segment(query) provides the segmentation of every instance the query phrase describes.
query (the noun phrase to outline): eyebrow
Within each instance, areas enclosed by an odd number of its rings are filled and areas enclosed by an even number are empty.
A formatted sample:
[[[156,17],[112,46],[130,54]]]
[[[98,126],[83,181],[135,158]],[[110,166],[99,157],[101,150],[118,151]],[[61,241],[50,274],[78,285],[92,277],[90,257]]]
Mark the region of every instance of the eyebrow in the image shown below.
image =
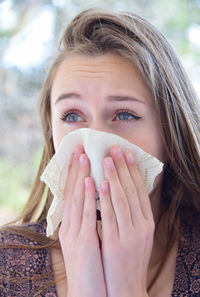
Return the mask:
[[[118,102],[122,101],[126,101],[137,102],[145,104],[145,102],[139,99],[137,99],[133,97],[129,96],[113,95],[112,96],[108,96],[108,100],[109,102],[118,101]],[[79,94],[75,93],[71,92],[73,93],[65,93],[60,95],[57,99],[55,103],[55,105],[60,101],[66,99],[72,99],[72,98],[76,100],[81,100],[81,96]]]

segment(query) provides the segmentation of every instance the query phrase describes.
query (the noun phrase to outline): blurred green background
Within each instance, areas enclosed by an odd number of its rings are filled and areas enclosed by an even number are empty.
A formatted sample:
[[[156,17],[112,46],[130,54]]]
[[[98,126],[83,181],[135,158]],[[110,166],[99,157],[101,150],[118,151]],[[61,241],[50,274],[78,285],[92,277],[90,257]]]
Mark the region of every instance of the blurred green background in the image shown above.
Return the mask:
[[[58,41],[65,26],[79,11],[92,7],[103,7],[134,12],[146,18],[156,26],[168,39],[180,57],[191,79],[198,94],[200,93],[200,0],[95,0],[25,0],[21,1],[13,0],[0,0],[0,224],[12,219],[22,208],[29,194],[37,169],[40,160],[43,142],[36,107],[37,99],[49,65],[58,45]]]

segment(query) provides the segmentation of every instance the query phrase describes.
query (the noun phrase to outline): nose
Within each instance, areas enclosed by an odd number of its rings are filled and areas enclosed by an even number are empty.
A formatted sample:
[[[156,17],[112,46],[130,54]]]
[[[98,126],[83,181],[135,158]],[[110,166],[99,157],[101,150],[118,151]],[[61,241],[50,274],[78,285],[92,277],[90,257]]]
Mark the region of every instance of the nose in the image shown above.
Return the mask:
[[[89,128],[99,131],[104,132],[113,133],[111,128],[108,127],[105,121],[101,120],[94,120],[88,125],[88,129]]]

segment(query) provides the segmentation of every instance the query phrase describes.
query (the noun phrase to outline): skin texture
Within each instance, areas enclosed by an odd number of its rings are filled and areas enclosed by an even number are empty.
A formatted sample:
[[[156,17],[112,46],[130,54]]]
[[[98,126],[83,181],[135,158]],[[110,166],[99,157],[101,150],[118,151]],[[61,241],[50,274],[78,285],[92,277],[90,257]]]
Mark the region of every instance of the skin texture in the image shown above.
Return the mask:
[[[157,121],[154,113],[154,109],[150,95],[138,71],[130,61],[122,57],[112,54],[108,54],[98,57],[72,56],[66,59],[60,66],[55,77],[51,94],[52,124],[54,147],[57,148],[63,136],[76,129],[85,127],[116,134],[139,146],[145,151],[156,157],[162,161],[164,157]],[[121,109],[127,109],[136,116],[143,118],[139,120],[135,120],[133,116],[128,117],[129,122],[115,118],[115,113]],[[63,114],[73,108],[80,112],[78,117],[72,122],[67,123],[60,120]],[[125,96],[138,99],[132,102],[130,101],[109,101],[109,96]],[[68,98],[56,102],[60,95],[66,93],[76,93]],[[123,115],[124,119],[128,115]]]
[[[65,188],[65,203],[62,223],[59,230],[59,234],[68,280],[68,297],[82,296],[134,297],[147,296],[146,286],[148,265],[152,251],[154,230],[155,225],[150,201],[143,181],[134,158],[130,153],[122,154],[118,146],[113,145],[110,149],[110,156],[105,158],[103,164],[105,180],[101,184],[100,196],[102,223],[102,247],[100,251],[96,226],[96,211],[95,186],[90,174],[90,164],[83,147],[79,145],[72,156]],[[126,139],[164,162],[164,152],[161,141],[159,129],[150,95],[139,73],[132,63],[124,58],[111,53],[97,57],[73,56],[66,59],[59,67],[53,83],[51,95],[52,123],[53,138],[55,150],[64,136],[73,130],[85,127],[116,134]],[[124,100],[128,97],[134,100]]]

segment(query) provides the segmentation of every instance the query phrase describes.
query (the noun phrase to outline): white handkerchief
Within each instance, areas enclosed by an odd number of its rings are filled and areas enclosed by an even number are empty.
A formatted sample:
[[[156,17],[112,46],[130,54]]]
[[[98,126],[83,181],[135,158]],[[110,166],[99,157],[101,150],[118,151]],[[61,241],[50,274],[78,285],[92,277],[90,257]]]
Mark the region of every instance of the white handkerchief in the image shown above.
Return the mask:
[[[152,190],[154,181],[157,175],[162,171],[163,165],[159,160],[147,153],[137,146],[126,140],[118,135],[86,128],[82,128],[73,131],[64,136],[56,152],[46,167],[41,176],[41,181],[45,182],[50,189],[54,197],[53,201],[49,209],[47,216],[47,236],[52,236],[62,219],[64,203],[64,189],[68,171],[68,167],[71,155],[78,144],[82,144],[87,155],[90,161],[90,175],[94,180],[96,188],[97,209],[100,209],[100,205],[98,195],[101,182],[105,179],[102,164],[104,158],[109,155],[109,148],[113,145],[119,145],[122,151],[130,150],[133,152],[149,194]]]

